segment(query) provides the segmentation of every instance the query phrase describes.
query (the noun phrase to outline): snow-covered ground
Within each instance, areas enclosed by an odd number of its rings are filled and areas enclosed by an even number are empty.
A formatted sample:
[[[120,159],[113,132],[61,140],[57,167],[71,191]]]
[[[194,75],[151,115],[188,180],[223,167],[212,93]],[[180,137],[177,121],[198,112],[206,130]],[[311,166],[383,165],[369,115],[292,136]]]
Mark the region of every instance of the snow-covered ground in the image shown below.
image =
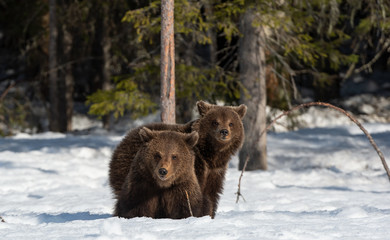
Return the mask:
[[[180,220],[143,218],[121,219],[110,216],[114,203],[107,180],[108,164],[112,151],[122,137],[121,135],[99,134],[85,135],[69,135],[46,133],[33,135],[19,134],[13,137],[0,139],[0,215],[6,222],[0,222],[0,239],[149,239],[287,239],[390,239],[390,184],[379,158],[362,132],[354,125],[304,129],[292,132],[270,133],[268,139],[269,171],[245,172],[242,180],[241,191],[245,199],[235,203],[237,187],[240,173],[237,169],[238,161],[236,156],[231,162],[216,218],[212,220],[208,217],[184,219]],[[386,157],[390,159],[390,124],[372,124],[364,124]]]

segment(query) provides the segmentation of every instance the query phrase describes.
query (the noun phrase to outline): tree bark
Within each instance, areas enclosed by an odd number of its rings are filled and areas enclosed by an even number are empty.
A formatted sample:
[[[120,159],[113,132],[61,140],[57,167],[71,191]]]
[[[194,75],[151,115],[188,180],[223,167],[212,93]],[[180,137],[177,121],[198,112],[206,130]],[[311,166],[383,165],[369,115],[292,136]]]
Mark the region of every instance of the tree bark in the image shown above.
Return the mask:
[[[255,11],[249,7],[242,16],[240,24],[241,32],[243,36],[240,40],[239,49],[240,79],[248,94],[242,92],[241,97],[241,102],[247,105],[248,110],[243,122],[245,130],[245,142],[239,154],[239,169],[242,169],[247,158],[249,155],[249,160],[245,170],[267,169],[266,133],[261,135],[262,131],[266,128],[266,81],[265,56],[263,44],[264,36],[261,27],[254,27],[253,22],[255,15]]]
[[[58,31],[57,27],[56,4],[56,0],[49,0],[49,18],[50,16],[49,29],[50,34],[49,41],[49,88],[50,94],[49,99],[50,103],[49,110],[50,114],[49,115],[49,130],[51,131],[58,132],[60,129],[59,117],[58,104],[58,92],[57,85],[58,81],[57,60],[57,49]]]
[[[111,87],[110,83],[111,75],[110,69],[111,55],[110,53],[111,49],[111,45],[109,23],[109,4],[102,2],[98,1],[94,1],[94,6],[93,11],[96,15],[95,18],[95,28],[94,41],[93,46],[92,53],[95,59],[93,61],[93,69],[95,70],[94,83],[95,91],[99,89],[104,90],[109,90]],[[103,123],[103,127],[106,129],[110,129],[110,123],[111,115],[105,115],[102,119]]]
[[[110,80],[111,78],[111,73],[110,69],[111,63],[111,43],[109,29],[109,11],[108,6],[104,6],[103,15],[103,37],[102,41],[103,57],[102,78],[102,90],[110,90],[111,88]],[[107,115],[103,117],[103,124],[104,128],[109,129],[111,126],[111,115]]]
[[[63,37],[61,46],[62,50],[62,62],[64,65],[63,69],[61,69],[60,80],[60,89],[61,99],[64,99],[59,103],[60,119],[60,132],[67,132],[72,130],[72,126],[73,108],[74,107],[73,100],[74,81],[73,70],[73,65],[70,63],[72,59],[71,52],[73,45],[73,40],[72,35],[67,28],[65,24],[63,24],[62,31],[62,35]]]
[[[49,64],[50,100],[50,106],[49,129],[54,132],[66,132],[72,130],[73,102],[73,90],[74,80],[72,70],[72,65],[68,63],[71,62],[72,36],[63,20],[59,20],[56,0],[50,0],[49,5],[49,9],[50,21],[49,26],[50,30],[49,51]],[[66,7],[66,3],[63,3],[62,7]],[[59,21],[63,24],[58,24]]]
[[[176,123],[175,114],[175,62],[174,39],[174,0],[162,0],[161,7],[161,63],[161,100],[160,98],[161,106],[161,118],[162,122],[167,123]]]

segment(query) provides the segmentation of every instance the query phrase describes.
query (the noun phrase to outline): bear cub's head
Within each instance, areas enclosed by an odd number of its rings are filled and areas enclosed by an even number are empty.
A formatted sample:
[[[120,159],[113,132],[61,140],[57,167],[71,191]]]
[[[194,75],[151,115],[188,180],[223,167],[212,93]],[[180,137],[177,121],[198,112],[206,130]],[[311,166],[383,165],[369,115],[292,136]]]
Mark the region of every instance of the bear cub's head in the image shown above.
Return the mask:
[[[201,117],[197,131],[203,136],[205,132],[211,137],[216,140],[216,143],[221,146],[226,145],[226,146],[234,144],[242,145],[244,136],[244,130],[242,120],[246,114],[247,108],[244,104],[236,107],[230,106],[219,106],[207,103],[203,101],[198,101],[197,104],[198,110]]]
[[[188,178],[192,174],[194,174],[194,163],[195,155],[192,149],[196,144],[199,137],[198,133],[194,132],[188,134],[171,131],[153,131],[145,127],[142,127],[139,132],[140,139],[145,143],[145,147],[142,152],[143,161],[145,168],[152,176],[159,187],[164,188],[170,187],[172,184],[177,183]]]

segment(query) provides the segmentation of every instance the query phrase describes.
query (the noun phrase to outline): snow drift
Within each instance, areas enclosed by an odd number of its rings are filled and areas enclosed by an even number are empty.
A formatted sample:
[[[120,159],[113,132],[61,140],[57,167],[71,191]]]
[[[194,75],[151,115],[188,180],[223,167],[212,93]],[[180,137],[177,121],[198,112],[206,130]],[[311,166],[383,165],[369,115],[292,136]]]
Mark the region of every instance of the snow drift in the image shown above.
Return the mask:
[[[0,215],[6,222],[0,222],[0,239],[185,239],[368,239],[388,239],[390,235],[390,183],[377,155],[361,131],[355,126],[335,126],[305,129],[292,132],[269,133],[268,140],[269,171],[245,172],[242,180],[241,191],[245,200],[241,198],[238,204],[235,203],[238,180],[241,172],[237,170],[238,158],[233,159],[228,170],[224,193],[215,220],[205,217],[179,220],[142,218],[126,219],[111,217],[114,202],[107,180],[109,159],[113,149],[119,142],[123,135],[96,134],[80,136],[49,133],[31,135],[21,134],[8,138],[0,139]],[[371,134],[386,157],[390,157],[390,124],[366,124],[365,126]]]

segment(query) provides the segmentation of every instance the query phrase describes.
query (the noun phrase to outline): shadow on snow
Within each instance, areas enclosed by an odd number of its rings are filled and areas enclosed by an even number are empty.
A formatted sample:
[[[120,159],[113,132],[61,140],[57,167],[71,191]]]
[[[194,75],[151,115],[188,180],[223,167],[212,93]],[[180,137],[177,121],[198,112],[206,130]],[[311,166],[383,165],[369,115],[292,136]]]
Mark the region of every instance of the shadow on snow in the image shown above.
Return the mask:
[[[77,213],[63,213],[56,215],[48,214],[44,213],[37,216],[39,222],[42,223],[64,223],[74,221],[80,221],[93,220],[104,219],[112,217],[112,215],[108,214],[92,214],[88,212],[81,212]]]
[[[104,136],[92,136],[94,135],[86,136],[76,136],[68,135],[61,138],[41,139],[28,139],[24,138],[20,139],[4,138],[0,138],[0,151],[22,152],[37,151],[44,149],[48,149],[48,151],[54,153],[58,152],[59,148],[70,148],[85,147],[97,149],[104,147],[114,148],[118,143],[117,141],[114,141]]]
[[[11,169],[32,169],[38,171],[42,173],[49,174],[58,174],[58,171],[54,170],[49,170],[40,168],[30,167],[16,166],[13,162],[7,161],[0,161],[0,168]]]

